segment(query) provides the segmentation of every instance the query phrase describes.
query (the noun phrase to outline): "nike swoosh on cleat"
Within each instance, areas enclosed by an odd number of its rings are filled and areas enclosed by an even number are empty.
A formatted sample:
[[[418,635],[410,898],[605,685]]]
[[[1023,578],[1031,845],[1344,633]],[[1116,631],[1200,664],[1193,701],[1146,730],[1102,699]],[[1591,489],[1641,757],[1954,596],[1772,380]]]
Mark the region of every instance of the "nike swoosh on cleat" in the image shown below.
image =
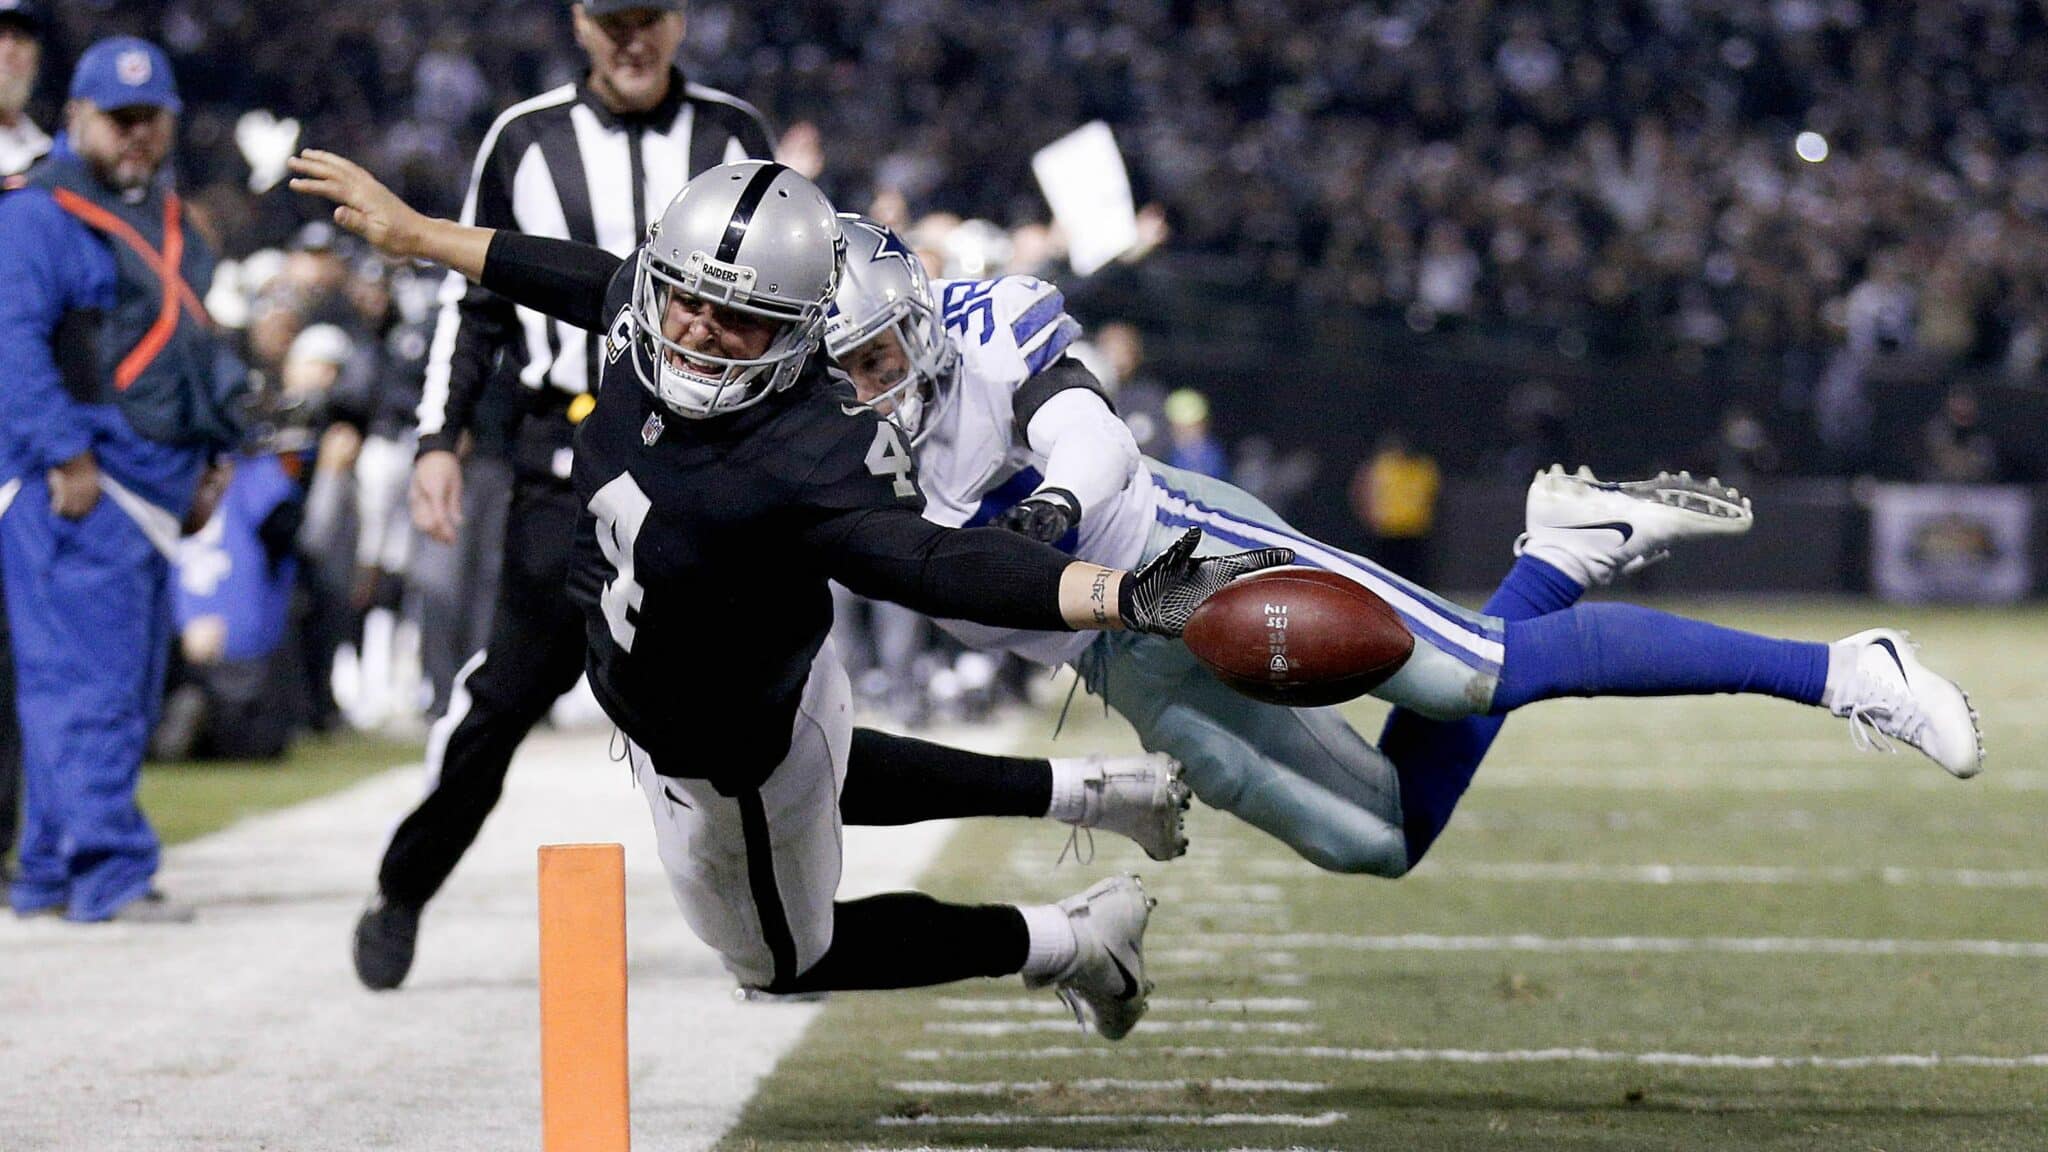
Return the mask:
[[[1116,1000],[1127,1002],[1135,998],[1139,992],[1138,986],[1130,971],[1123,965],[1118,957],[1111,953],[1110,958],[1113,965],[1124,982],[1123,990],[1117,995]]]
[[[1881,647],[1891,656],[1899,670],[1903,681],[1910,687],[1910,680],[1904,668],[1902,660],[1893,643],[1888,639],[1880,638],[1872,642],[1876,645]]]
[[[1559,528],[1569,530],[1607,530],[1617,532],[1624,543],[1630,540],[1634,533],[1633,526],[1626,522],[1605,522],[1577,525],[1560,525]]]

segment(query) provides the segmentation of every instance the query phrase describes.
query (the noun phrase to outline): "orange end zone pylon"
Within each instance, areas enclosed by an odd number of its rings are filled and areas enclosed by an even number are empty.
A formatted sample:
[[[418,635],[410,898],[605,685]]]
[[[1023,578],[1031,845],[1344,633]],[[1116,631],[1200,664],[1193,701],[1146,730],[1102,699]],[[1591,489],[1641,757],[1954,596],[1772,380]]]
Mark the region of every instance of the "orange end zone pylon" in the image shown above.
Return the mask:
[[[543,1151],[548,1152],[628,1152],[630,1142],[626,1004],[627,976],[623,850],[620,844],[572,844],[539,847],[540,998]]]

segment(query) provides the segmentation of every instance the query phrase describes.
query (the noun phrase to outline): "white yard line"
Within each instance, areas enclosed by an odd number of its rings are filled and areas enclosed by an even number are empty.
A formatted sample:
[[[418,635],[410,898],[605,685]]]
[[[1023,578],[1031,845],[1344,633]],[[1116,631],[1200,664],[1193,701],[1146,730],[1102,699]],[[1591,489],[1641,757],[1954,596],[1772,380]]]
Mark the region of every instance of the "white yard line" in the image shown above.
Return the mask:
[[[1207,967],[1221,962],[1225,953],[1217,949],[1182,946],[1152,947],[1151,942],[1165,937],[1150,937],[1146,951],[1147,961],[1153,964]],[[1299,960],[1294,954],[1282,951],[1264,951],[1247,956],[1243,955],[1231,957],[1235,962],[1253,964],[1263,968],[1284,969],[1295,967]],[[1239,937],[1227,934],[1215,937],[1204,935],[1202,939],[1230,938],[1234,939]]]
[[[1289,918],[1293,910],[1286,905],[1192,900],[1171,900],[1171,906],[1181,915],[1217,920],[1272,920]],[[1167,898],[1161,897],[1163,904]]]
[[[1158,1012],[1183,1012],[1192,1011],[1222,1014],[1253,1014],[1258,1013],[1295,1014],[1311,1012],[1315,1006],[1312,1000],[1296,997],[1215,998],[1155,996],[1149,1000],[1151,1010]],[[934,1002],[941,1011],[968,1014],[1013,1014],[1071,1016],[1071,1011],[1060,1001],[1046,998],[988,997],[939,997]]]
[[[854,1148],[853,1152],[990,1152],[984,1144],[972,1144],[968,1146],[941,1146],[937,1144],[919,1144],[913,1148],[903,1148],[892,1143],[888,1148]],[[1169,1148],[1050,1148],[1033,1144],[1027,1148],[1010,1148],[1009,1152],[1175,1152]],[[1317,1148],[1304,1148],[1297,1144],[1288,1148],[1223,1148],[1222,1152],[1326,1152]]]
[[[1408,876],[1412,880],[1442,879],[1491,882],[1583,882],[1664,885],[1716,884],[1733,885],[1836,885],[1873,884],[1898,887],[1950,887],[2004,889],[2048,888],[2048,869],[1988,870],[1984,869],[1880,867],[1667,864],[1620,865],[1571,862],[1527,862],[1427,861]]]
[[[1897,758],[1869,756],[1866,763],[1789,768],[1759,768],[1750,761],[1717,756],[1713,761],[1690,760],[1670,766],[1640,766],[1630,763],[1635,757],[1621,757],[1613,766],[1596,766],[1599,757],[1572,764],[1495,766],[1487,769],[1479,779],[1483,788],[1579,788],[1636,791],[1735,791],[1747,793],[1838,793],[1911,791],[1945,792],[1964,787],[2027,792],[2048,791],[2048,770],[2017,768],[1991,771],[1963,786],[1922,761],[1917,753],[1902,754]],[[1772,755],[1777,760],[1800,758]],[[1845,748],[1840,756],[1856,755]]]
[[[1152,1033],[1203,1033],[1237,1035],[1307,1035],[1320,1029],[1315,1023],[1292,1021],[1227,1021],[1211,1019],[1191,1020],[1151,1020],[1144,1027]],[[931,1021],[922,1025],[924,1032],[938,1034],[983,1037],[1000,1037],[1046,1033],[1074,1032],[1080,1028],[1072,1018],[987,1021]]]
[[[1227,1078],[1202,1080],[1143,1080],[1104,1078],[1082,1078],[1057,1081],[1005,1081],[967,1082],[944,1080],[916,1080],[895,1082],[889,1086],[897,1092],[914,1095],[993,1097],[1007,1095],[1037,1095],[1055,1091],[1092,1093],[1115,1092],[1184,1092],[1192,1090],[1219,1093],[1251,1094],[1272,1093],[1306,1094],[1329,1090],[1330,1084],[1322,1081],[1262,1080]]]
[[[1825,828],[1863,833],[1896,831],[1898,815],[1878,808],[1848,806],[1822,809],[1798,807],[1718,807],[1713,811],[1622,809],[1567,811],[1492,808],[1468,803],[1458,808],[1450,828],[1462,834],[1522,834],[1532,832],[1580,832],[1613,833],[1681,831],[1692,835],[1715,828],[1744,833],[1775,832],[1803,833]],[[2026,836],[2039,831],[2039,819],[2024,809],[1985,812],[1976,807],[1953,809],[1928,807],[1913,813],[1912,828],[1919,835]],[[1200,860],[1199,852],[1187,860]]]
[[[958,1126],[975,1127],[1139,1125],[1160,1126],[1225,1127],[1254,1126],[1317,1128],[1331,1127],[1347,1118],[1349,1114],[1339,1110],[1311,1114],[1245,1113],[1191,1114],[1078,1114],[1056,1115],[989,1113],[954,1115],[925,1114],[913,1117],[890,1116],[878,1117],[875,1122],[879,1126],[893,1128]]]
[[[1535,935],[1438,935],[1434,934],[1360,935],[1328,933],[1293,933],[1289,934],[1206,934],[1198,938],[1215,948],[1304,948],[1368,952],[1496,952],[1692,954],[1699,953],[1882,956],[1921,956],[1934,955],[2032,959],[2048,959],[2048,941],[2012,941],[1956,939],[1881,939],[1774,937],[1550,937]]]
[[[418,965],[403,991],[375,995],[358,986],[347,958],[351,930],[392,827],[419,797],[424,775],[417,768],[388,773],[340,795],[252,820],[167,853],[161,886],[199,907],[199,922],[185,926],[90,926],[0,918],[0,1146],[8,1152],[212,1152],[267,1147],[306,1152],[431,1148],[441,1152],[537,1147],[539,1128],[534,847],[543,842],[620,840],[627,847],[634,1125],[639,1146],[693,1152],[716,1142],[777,1060],[796,1043],[821,1006],[737,1004],[731,979],[682,922],[654,853],[648,812],[624,768],[606,760],[604,732],[530,739],[513,766],[503,802],[423,922]],[[939,849],[949,826],[847,830],[847,892],[907,887]]]
[[[941,1064],[1113,1057],[1128,1059],[1138,1052],[1154,1058],[1239,1060],[1249,1058],[1389,1064],[1429,1063],[1490,1064],[1591,1063],[1703,1069],[1763,1070],[1792,1069],[1859,1070],[1866,1069],[2048,1069],[2048,1053],[2008,1056],[1972,1054],[1902,1053],[1839,1056],[1607,1051],[1588,1048],[1494,1050],[1395,1048],[1354,1048],[1278,1045],[1144,1047],[1127,1044],[1117,1048],[1101,1046],[1049,1046],[997,1049],[912,1049],[900,1054],[909,1061]],[[1141,1025],[1134,1037],[1142,1037],[1149,1026]]]
[[[1183,864],[1175,862],[1168,873],[1176,879],[1162,883],[1147,883],[1147,889],[1163,901],[1171,900],[1177,904],[1185,900],[1235,901],[1250,904],[1285,904],[1287,897],[1284,889],[1280,885],[1259,883],[1230,883],[1224,882],[1186,883],[1177,881]]]

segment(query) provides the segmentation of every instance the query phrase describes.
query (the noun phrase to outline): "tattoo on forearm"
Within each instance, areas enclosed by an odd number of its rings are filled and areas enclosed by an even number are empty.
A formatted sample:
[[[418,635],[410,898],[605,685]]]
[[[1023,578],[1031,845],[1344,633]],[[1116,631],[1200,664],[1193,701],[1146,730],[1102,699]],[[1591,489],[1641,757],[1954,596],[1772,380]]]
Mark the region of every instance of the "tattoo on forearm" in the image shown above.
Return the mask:
[[[1093,622],[1097,628],[1106,628],[1111,624],[1107,606],[1108,587],[1112,573],[1108,569],[1097,570],[1092,580],[1090,590],[1090,606]]]

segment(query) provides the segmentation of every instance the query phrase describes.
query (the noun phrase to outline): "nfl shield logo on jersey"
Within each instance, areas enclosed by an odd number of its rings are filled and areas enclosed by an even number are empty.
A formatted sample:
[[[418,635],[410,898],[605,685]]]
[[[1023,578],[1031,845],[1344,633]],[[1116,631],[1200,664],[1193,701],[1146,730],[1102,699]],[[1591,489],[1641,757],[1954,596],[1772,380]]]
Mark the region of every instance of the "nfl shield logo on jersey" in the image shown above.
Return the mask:
[[[665,427],[664,423],[659,413],[649,414],[641,430],[641,437],[645,446],[651,447],[660,439]]]

